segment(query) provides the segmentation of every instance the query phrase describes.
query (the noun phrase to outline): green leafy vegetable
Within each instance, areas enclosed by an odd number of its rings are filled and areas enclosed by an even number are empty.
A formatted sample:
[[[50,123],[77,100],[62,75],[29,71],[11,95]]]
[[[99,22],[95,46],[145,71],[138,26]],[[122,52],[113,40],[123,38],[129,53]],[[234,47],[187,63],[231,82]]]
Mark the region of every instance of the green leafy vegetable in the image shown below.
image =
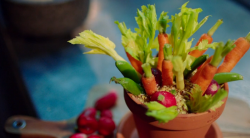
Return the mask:
[[[148,106],[148,111],[146,113],[147,116],[149,116],[153,117],[158,121],[161,123],[166,123],[171,120],[175,118],[178,114],[177,107],[175,106],[168,107],[168,108],[155,101],[151,101],[153,102],[146,103],[147,108]]]
[[[158,42],[156,38],[155,40],[155,34],[157,27],[157,17],[155,7],[154,5],[149,5],[147,6],[143,5],[140,11],[138,8],[137,13],[137,17],[135,17],[135,19],[138,25],[138,28],[135,28],[136,33],[132,32],[131,30],[126,27],[125,23],[120,23],[117,21],[115,22],[120,30],[122,34],[122,44],[124,47],[126,52],[128,52],[131,56],[140,61],[143,63],[150,63],[151,66],[156,66],[157,62],[157,58],[152,57],[152,49],[158,48]]]
[[[166,14],[168,13],[163,11],[160,16],[157,23],[157,30],[159,30],[159,33],[166,33],[166,28],[169,27],[168,22],[170,22],[169,18],[168,20],[169,16]]]
[[[188,3],[187,1],[186,3],[182,5],[180,14],[176,14],[171,17],[172,25],[171,32],[169,36],[169,39],[173,47],[173,55],[176,56],[181,56],[185,66],[184,67],[188,69],[192,69],[190,67],[192,63],[195,59],[194,57],[188,55],[189,52],[196,49],[203,50],[204,50],[213,46],[215,45],[210,44],[212,45],[207,45],[207,43],[205,40],[202,44],[201,43],[199,47],[190,49],[192,45],[194,39],[189,38],[207,21],[207,20],[209,16],[207,16],[200,22],[198,22],[198,16],[201,11],[202,13],[202,9],[198,8],[196,9],[188,8],[186,7]]]
[[[91,51],[87,52],[84,53],[87,54],[103,54],[111,56],[115,61],[122,60],[120,61],[125,61],[122,57],[118,55],[116,51],[114,50],[115,48],[115,44],[107,38],[104,37],[100,35],[96,34],[90,30],[85,30],[83,33],[82,31],[79,35],[81,36],[78,36],[69,41],[72,44],[82,44],[86,47],[92,49]]]
[[[129,29],[128,30],[124,22],[120,23],[117,21],[114,22],[118,25],[118,29],[119,28],[122,35],[122,44],[126,52],[127,52],[133,57],[138,60],[140,60],[140,55],[141,51],[140,48],[136,42],[136,38],[138,37],[138,34],[133,32]]]
[[[202,96],[202,91],[199,85],[195,85],[195,86],[191,91],[190,98],[191,99],[187,101],[187,106],[189,107],[189,111],[193,113],[199,113],[204,112],[210,110],[208,109],[214,110],[219,107],[223,104],[223,102],[222,100],[227,97],[228,93],[226,90],[222,89],[222,88],[217,91],[217,93],[212,96],[213,95],[206,95]]]

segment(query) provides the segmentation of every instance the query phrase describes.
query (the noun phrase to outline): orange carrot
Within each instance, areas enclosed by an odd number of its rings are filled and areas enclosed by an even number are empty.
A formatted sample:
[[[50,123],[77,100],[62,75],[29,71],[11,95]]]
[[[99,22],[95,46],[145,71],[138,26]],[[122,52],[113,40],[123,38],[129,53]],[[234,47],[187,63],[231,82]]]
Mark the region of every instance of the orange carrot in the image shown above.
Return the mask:
[[[164,57],[163,48],[165,44],[169,43],[168,39],[168,35],[165,33],[159,33],[158,35],[159,49],[158,57],[157,70],[158,68],[161,72],[162,70],[162,62],[164,59]]]
[[[198,84],[203,92],[204,95],[204,93],[211,82],[213,78],[217,71],[217,67],[225,56],[232,50],[235,46],[232,41],[228,41],[224,47],[222,41],[217,47],[213,56],[211,60],[208,64],[204,64],[204,65],[205,66],[200,69],[201,70],[196,79],[193,83],[196,84]]]
[[[163,60],[162,65],[162,83],[163,87],[164,85],[168,86],[173,84],[173,71],[172,73],[173,66],[171,61],[169,60]]]
[[[210,64],[206,64],[203,68],[199,76],[194,83],[199,85],[200,86],[202,91],[203,91],[203,92],[202,96],[206,90],[211,82],[217,70],[217,67],[212,65],[209,63]]]
[[[135,69],[137,71],[142,75],[143,74],[143,70],[141,66],[142,64],[142,62],[138,60],[137,60],[131,56],[127,51],[126,54],[131,64]]]
[[[196,81],[202,70],[205,66],[205,65],[209,64],[209,63],[211,60],[213,56],[212,56],[208,58],[201,66],[197,71],[191,78],[190,81],[193,83]]]
[[[228,53],[224,59],[224,60],[220,67],[218,68],[217,73],[226,72],[230,72],[235,66],[238,62],[244,55],[248,50],[250,47],[250,33],[249,33],[246,38],[241,37],[236,40],[235,43],[236,47],[230,52]]]
[[[203,34],[200,38],[196,45],[194,46],[198,46],[200,42],[202,42],[204,40],[208,40],[208,44],[211,44],[213,40],[213,38],[207,34]],[[190,52],[189,55],[190,55],[197,58],[198,57],[202,55],[207,51],[205,50],[194,50]]]
[[[151,71],[151,68],[149,64],[148,63],[144,63],[142,66],[142,67],[144,71],[144,76],[143,74],[141,81],[142,79],[142,83],[146,93],[149,95],[153,95],[156,91],[157,90],[157,86],[155,78]]]
[[[217,29],[223,22],[222,20],[218,20],[214,26],[206,33],[208,34],[203,34],[198,41],[195,46],[197,46],[204,40],[208,40],[208,44],[211,44],[213,40],[212,36],[213,34]],[[194,50],[190,52],[189,55],[196,57],[196,58],[201,56],[202,55],[207,51],[205,50]]]
[[[173,84],[173,74],[174,76],[172,69],[173,71],[173,65],[171,61],[172,55],[172,49],[171,45],[167,44],[166,43],[163,49],[164,55],[164,60],[162,62],[162,83],[164,87],[164,85],[168,86]]]

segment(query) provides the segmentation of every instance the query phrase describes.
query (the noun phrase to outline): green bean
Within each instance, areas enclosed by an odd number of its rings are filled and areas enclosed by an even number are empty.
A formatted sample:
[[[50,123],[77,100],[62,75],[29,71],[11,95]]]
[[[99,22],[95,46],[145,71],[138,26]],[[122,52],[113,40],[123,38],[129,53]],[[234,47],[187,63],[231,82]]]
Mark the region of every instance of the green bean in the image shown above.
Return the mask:
[[[141,78],[141,74],[136,71],[128,62],[124,61],[121,61],[119,60],[115,62],[115,64],[116,66],[123,75],[124,77],[129,78],[136,82],[136,83],[140,83]]]
[[[112,77],[110,80],[110,82],[113,81],[116,83],[118,83],[122,85],[125,90],[126,88],[126,90],[134,95],[144,94],[144,89],[138,84],[132,80],[128,78],[120,78]]]
[[[230,72],[226,72],[224,73],[219,73],[215,74],[214,78],[212,78],[216,81],[217,81],[218,84],[222,84],[228,82],[240,80],[243,80],[243,76],[237,73]]]

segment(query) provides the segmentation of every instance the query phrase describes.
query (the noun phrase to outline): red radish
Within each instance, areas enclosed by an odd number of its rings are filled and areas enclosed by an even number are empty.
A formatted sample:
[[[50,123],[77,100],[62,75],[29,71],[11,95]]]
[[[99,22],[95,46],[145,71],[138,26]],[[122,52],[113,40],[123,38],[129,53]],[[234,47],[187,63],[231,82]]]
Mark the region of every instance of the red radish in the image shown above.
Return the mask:
[[[115,123],[111,118],[107,117],[102,117],[99,119],[98,126],[99,124],[98,128],[98,132],[103,135],[106,136],[112,134],[115,129],[116,125],[115,127]]]
[[[90,108],[86,108],[80,115],[81,116],[89,116],[95,118],[96,116],[97,111],[96,110],[95,108],[89,107]]]
[[[156,68],[151,68],[152,73],[155,77],[156,83],[159,85],[157,86],[162,86],[162,74],[160,70]]]
[[[113,116],[111,110],[103,110],[102,112],[101,110],[101,115],[99,116],[103,117],[107,117],[112,118]]]
[[[98,128],[98,123],[96,119],[92,117],[88,116],[79,116],[77,120],[77,122],[78,130],[82,133],[87,134],[91,134],[97,130]]]
[[[174,95],[169,92],[163,91],[158,91],[154,93],[151,97],[151,101],[156,101],[165,106],[166,107],[176,106],[177,104],[176,100]]]
[[[88,136],[88,138],[103,138],[101,136],[97,135],[92,135]]]
[[[103,110],[112,108],[116,104],[118,96],[116,91],[115,90],[111,90],[109,93],[103,96],[96,101],[95,106],[96,109],[101,111]]]
[[[204,94],[210,95],[214,96],[213,95],[217,93],[217,92],[220,88],[220,85],[216,82],[218,81],[212,80]]]
[[[71,134],[70,138],[87,138],[87,135],[86,135],[82,133],[77,133],[72,135]]]

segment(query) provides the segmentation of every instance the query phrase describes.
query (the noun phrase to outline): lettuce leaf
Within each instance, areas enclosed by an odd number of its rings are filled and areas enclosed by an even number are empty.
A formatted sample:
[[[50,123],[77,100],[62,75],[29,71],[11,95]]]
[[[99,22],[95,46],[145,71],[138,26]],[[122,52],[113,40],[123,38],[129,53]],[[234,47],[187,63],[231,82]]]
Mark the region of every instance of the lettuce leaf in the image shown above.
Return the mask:
[[[169,121],[174,119],[178,114],[177,107],[175,106],[168,107],[168,108],[159,103],[155,101],[151,101],[153,102],[146,103],[147,108],[148,106],[148,111],[146,113],[147,116],[149,116],[153,117],[158,121],[161,123],[167,123]]]
[[[68,41],[69,43],[74,44],[82,44],[86,47],[92,49],[91,51],[83,53],[86,54],[103,54],[108,55],[114,58],[115,61],[120,60],[125,61],[122,57],[118,55],[116,51],[114,50],[115,48],[115,44],[107,38],[104,37],[100,35],[96,34],[90,30],[86,30],[82,32],[78,36]]]
[[[195,85],[195,86],[191,91],[190,97],[191,96],[190,100],[187,101],[187,106],[189,107],[189,111],[193,113],[199,113],[204,112],[210,110],[208,109],[214,110],[221,106],[223,103],[223,101],[222,100],[227,97],[228,93],[227,91],[221,88],[222,89],[219,89],[217,93],[212,96],[213,95],[206,95],[202,96],[202,91],[199,85]]]

